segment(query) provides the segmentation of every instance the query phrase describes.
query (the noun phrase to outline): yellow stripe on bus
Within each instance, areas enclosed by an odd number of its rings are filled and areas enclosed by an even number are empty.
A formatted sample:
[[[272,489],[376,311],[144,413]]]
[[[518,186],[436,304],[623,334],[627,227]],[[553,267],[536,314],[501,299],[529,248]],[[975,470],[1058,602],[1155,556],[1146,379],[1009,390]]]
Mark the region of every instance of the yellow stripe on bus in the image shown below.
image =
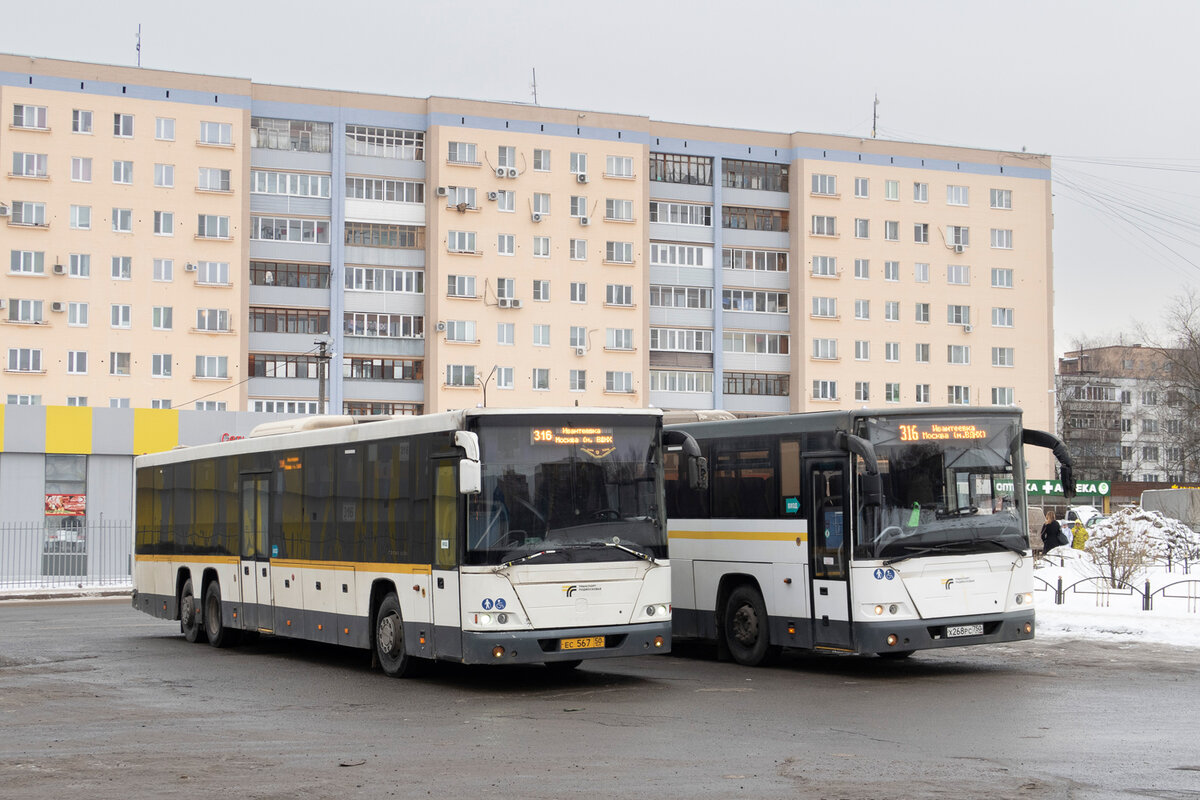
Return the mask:
[[[670,539],[725,540],[758,541],[807,541],[807,533],[755,531],[751,532],[741,531],[671,531],[669,535]]]
[[[224,564],[238,564],[240,559],[236,556],[216,556],[194,555],[162,554],[135,554],[134,560],[138,562],[186,562]]]
[[[270,564],[274,567],[311,568],[320,569],[411,574],[432,574],[432,565],[391,563],[376,563],[287,559],[271,559]],[[227,564],[238,564],[241,559],[237,556],[169,555],[157,554],[153,555],[135,555],[135,561],[146,562],[181,562]]]

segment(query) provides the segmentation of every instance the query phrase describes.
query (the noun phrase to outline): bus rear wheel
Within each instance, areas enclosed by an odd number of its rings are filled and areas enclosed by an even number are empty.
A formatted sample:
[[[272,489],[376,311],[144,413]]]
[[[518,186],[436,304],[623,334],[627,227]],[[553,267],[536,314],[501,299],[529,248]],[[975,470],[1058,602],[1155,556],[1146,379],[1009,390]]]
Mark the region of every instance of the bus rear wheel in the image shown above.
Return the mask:
[[[203,625],[199,622],[198,604],[194,594],[192,581],[189,577],[185,582],[182,589],[180,599],[180,613],[181,629],[187,641],[193,643],[204,641],[206,637]]]
[[[722,636],[731,656],[737,663],[748,666],[758,666],[770,660],[777,653],[777,649],[769,644],[768,616],[762,596],[754,586],[742,585],[734,589],[726,600],[722,618]]]
[[[374,643],[376,656],[384,673],[390,677],[400,678],[410,674],[413,668],[413,658],[407,653],[404,637],[401,610],[395,593],[389,593],[384,598],[376,614],[374,629]]]
[[[226,627],[223,623],[221,593],[219,583],[215,580],[210,583],[205,591],[204,602],[204,628],[209,644],[218,648],[228,647],[234,643],[235,631]]]

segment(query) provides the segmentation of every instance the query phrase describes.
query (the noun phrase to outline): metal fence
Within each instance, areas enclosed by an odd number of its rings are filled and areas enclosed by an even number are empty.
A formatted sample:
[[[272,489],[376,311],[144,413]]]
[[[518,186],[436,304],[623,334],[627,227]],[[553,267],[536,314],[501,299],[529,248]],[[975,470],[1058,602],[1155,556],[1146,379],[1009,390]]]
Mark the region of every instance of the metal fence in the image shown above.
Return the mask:
[[[40,521],[25,523],[0,523],[0,589],[35,589],[121,587],[132,585],[132,533],[129,521],[111,521],[89,522],[79,526],[52,526]]]

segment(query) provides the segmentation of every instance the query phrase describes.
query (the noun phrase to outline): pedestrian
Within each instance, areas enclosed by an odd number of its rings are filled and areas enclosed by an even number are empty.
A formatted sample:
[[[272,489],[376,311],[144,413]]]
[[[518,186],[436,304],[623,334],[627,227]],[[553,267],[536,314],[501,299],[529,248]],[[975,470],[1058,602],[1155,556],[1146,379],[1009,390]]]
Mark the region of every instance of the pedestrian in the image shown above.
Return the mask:
[[[1080,550],[1084,550],[1086,542],[1089,538],[1089,534],[1086,527],[1077,519],[1072,527],[1072,540],[1071,544],[1073,549]]]
[[[1055,513],[1053,509],[1046,509],[1045,514],[1046,521],[1041,530],[1041,538],[1043,545],[1043,553],[1048,552],[1054,548],[1067,543],[1067,537],[1062,531],[1060,524],[1055,517]]]

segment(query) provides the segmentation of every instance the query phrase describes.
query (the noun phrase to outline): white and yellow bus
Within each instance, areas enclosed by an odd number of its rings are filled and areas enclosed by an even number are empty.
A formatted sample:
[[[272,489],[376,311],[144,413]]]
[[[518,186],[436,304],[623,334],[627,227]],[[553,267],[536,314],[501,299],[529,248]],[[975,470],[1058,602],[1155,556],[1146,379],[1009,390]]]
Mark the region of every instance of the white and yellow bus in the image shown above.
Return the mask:
[[[266,633],[369,649],[386,674],[400,677],[421,660],[504,664],[540,662],[568,669],[589,658],[668,652],[670,644],[670,584],[662,474],[664,439],[659,411],[572,408],[523,410],[476,409],[417,417],[319,417],[262,426],[245,440],[180,449],[136,458],[134,607],[156,617],[179,621],[186,639],[225,647],[243,632]],[[704,477],[691,437],[679,432],[665,437],[675,453],[686,451],[696,482]]]
[[[1064,487],[1073,487],[1070,458],[1061,442],[1049,433],[1022,429],[1020,409],[972,407],[837,411],[671,424],[666,430],[687,432],[696,440],[711,476],[707,490],[689,486],[682,463],[668,453],[666,494],[672,567],[674,635],[716,640],[721,651],[741,664],[760,665],[782,646],[903,657],[923,649],[1031,639],[1034,635],[1032,554],[1026,528],[1023,444],[1052,448],[1062,467]]]

